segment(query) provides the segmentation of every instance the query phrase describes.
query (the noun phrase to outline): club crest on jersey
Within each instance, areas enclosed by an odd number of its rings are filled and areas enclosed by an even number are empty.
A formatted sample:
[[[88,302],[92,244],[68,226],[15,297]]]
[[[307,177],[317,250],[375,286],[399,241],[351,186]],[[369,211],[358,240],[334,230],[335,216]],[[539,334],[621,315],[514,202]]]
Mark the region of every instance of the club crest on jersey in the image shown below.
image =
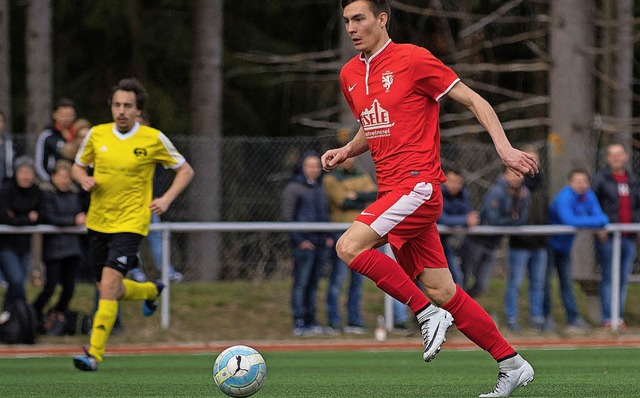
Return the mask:
[[[133,150],[133,152],[137,159],[138,158],[146,157],[147,155],[147,149],[138,147]]]
[[[368,139],[387,137],[391,135],[390,128],[394,126],[395,123],[390,121],[389,112],[380,105],[378,99],[375,99],[370,107],[361,112],[360,121],[365,131],[365,134]]]
[[[382,75],[382,84],[386,91],[386,92],[390,92],[390,88],[393,83],[394,75],[392,71],[385,71]]]

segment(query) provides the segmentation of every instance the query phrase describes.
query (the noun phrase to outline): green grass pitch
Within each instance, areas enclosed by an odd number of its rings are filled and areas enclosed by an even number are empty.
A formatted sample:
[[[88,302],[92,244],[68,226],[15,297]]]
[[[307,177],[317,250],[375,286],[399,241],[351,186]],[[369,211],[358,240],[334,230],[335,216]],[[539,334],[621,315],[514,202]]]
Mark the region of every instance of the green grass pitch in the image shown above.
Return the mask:
[[[489,392],[496,380],[497,368],[487,353],[476,351],[448,351],[444,350],[433,363],[423,363],[419,351],[266,352],[262,353],[267,365],[266,385],[254,396],[258,398],[315,397],[373,398],[412,397],[477,397],[478,393]],[[111,356],[106,359],[97,373],[86,373],[75,370],[69,357],[15,358],[0,358],[0,397],[212,397],[225,398],[215,386],[211,376],[212,365],[217,353],[212,354]],[[520,352],[532,363],[536,371],[534,382],[516,392],[513,397],[640,397],[640,348],[612,349],[528,350]]]

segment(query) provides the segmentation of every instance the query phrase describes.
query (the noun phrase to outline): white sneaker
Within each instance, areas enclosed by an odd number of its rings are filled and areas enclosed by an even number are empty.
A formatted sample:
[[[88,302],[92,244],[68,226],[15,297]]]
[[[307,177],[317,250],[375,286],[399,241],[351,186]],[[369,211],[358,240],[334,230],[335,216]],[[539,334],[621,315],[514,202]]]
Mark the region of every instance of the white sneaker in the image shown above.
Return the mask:
[[[498,375],[498,379],[493,391],[489,393],[479,395],[479,398],[486,397],[507,397],[518,388],[526,386],[528,383],[533,381],[534,377],[534,371],[531,365],[526,360],[518,369],[505,372],[500,372]]]
[[[453,317],[449,312],[434,305],[431,305],[417,316],[420,330],[422,335],[424,347],[423,359],[427,362],[432,361],[441,349],[441,345],[446,341],[446,332],[453,322]]]

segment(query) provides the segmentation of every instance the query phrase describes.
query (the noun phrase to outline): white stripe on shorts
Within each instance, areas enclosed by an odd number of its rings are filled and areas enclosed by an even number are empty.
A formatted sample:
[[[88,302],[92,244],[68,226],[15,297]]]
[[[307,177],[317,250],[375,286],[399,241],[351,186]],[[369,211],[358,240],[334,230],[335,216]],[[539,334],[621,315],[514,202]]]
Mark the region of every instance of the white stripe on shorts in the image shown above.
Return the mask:
[[[433,191],[433,187],[431,183],[419,182],[413,189],[410,194],[404,195],[394,204],[376,219],[370,226],[378,235],[385,236],[392,229],[410,215],[431,198]]]

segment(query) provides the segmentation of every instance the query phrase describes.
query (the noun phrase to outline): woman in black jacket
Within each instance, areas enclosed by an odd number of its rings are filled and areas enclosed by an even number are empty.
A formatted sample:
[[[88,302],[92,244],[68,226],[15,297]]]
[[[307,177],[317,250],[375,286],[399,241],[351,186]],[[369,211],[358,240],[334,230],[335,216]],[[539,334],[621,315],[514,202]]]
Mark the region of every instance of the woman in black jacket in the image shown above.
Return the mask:
[[[74,293],[76,276],[82,261],[82,249],[79,235],[71,233],[59,233],[57,234],[45,234],[43,238],[42,258],[46,268],[46,283],[33,305],[38,314],[42,317],[44,308],[52,296],[58,283],[62,285],[62,291],[56,306],[52,309],[61,317],[68,309],[68,305]],[[43,199],[41,209],[41,223],[59,226],[73,226],[85,224],[86,216],[82,209],[80,197],[72,182],[70,174],[71,170],[71,163],[66,160],[57,160],[51,175],[51,184],[43,185]]]
[[[41,202],[41,191],[36,182],[35,172],[32,159],[24,156],[15,160],[15,177],[4,184],[0,190],[0,223],[15,226],[25,226],[38,224],[39,219],[39,210]],[[5,294],[4,309],[8,308],[10,304],[18,300],[25,300],[25,290],[24,286],[30,261],[31,243],[31,234],[2,234],[0,238],[0,267],[8,283],[8,288]]]

